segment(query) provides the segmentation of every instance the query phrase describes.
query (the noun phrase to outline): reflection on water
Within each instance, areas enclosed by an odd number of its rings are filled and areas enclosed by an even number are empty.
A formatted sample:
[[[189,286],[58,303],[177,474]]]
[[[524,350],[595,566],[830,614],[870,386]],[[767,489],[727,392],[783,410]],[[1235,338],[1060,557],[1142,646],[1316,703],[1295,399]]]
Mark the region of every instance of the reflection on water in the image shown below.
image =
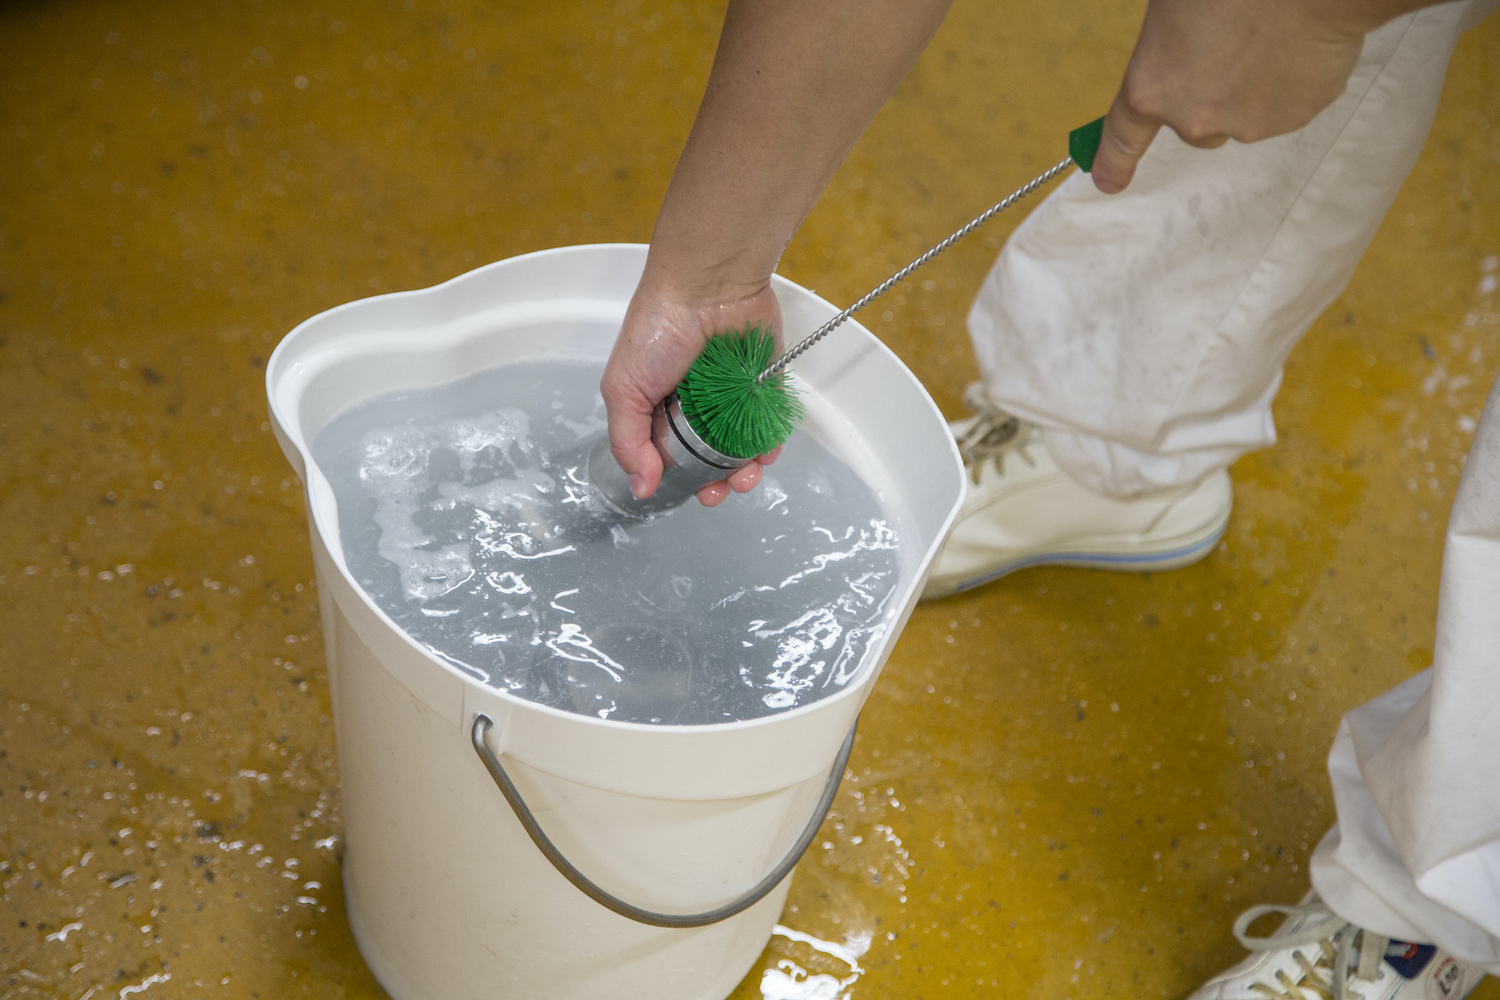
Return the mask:
[[[382,397],[349,410],[317,435],[312,449],[338,500],[340,537],[350,573],[396,624],[436,655],[485,684],[541,704],[616,721],[692,725],[754,718],[804,705],[842,690],[865,667],[891,626],[902,563],[897,531],[872,490],[851,469],[805,433],[794,434],[755,492],[734,495],[714,511],[693,503],[645,521],[621,520],[585,479],[586,454],[606,424],[597,387],[602,366],[576,362],[526,361],[492,369],[439,389]]]

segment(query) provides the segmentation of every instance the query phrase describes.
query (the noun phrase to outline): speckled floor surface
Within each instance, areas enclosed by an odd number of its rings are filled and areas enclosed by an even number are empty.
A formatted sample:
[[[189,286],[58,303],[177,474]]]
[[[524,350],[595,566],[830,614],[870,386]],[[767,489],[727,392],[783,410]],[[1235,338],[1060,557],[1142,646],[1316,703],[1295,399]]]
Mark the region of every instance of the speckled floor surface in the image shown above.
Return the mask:
[[[713,56],[719,9],[702,4],[516,5],[473,3],[147,4],[13,2],[0,14],[0,490],[0,997],[381,997],[346,928],[337,862],[341,825],[333,735],[301,491],[268,431],[261,377],[269,350],[301,318],[372,292],[430,285],[490,260],[570,242],[644,241]],[[1233,467],[1238,503],[1224,544],[1200,566],[1157,577],[1036,568],[915,613],[871,699],[836,811],[797,874],[783,924],[821,939],[873,938],[857,969],[781,936],[734,997],[1179,997],[1239,954],[1228,924],[1246,905],[1301,896],[1309,851],[1333,816],[1322,763],[1340,714],[1430,662],[1440,539],[1474,420],[1500,361],[1500,21],[1492,19],[1461,42],[1429,145],[1352,284],[1292,357],[1277,408],[1282,443]],[[1128,53],[1142,3],[1111,3],[1082,11],[1039,0],[996,5],[960,0],[936,42],[844,167],[785,258],[783,273],[844,303],[1059,155],[1068,129],[1103,112]],[[968,300],[1015,217],[1003,218],[867,317],[954,416],[974,367],[962,326]]]

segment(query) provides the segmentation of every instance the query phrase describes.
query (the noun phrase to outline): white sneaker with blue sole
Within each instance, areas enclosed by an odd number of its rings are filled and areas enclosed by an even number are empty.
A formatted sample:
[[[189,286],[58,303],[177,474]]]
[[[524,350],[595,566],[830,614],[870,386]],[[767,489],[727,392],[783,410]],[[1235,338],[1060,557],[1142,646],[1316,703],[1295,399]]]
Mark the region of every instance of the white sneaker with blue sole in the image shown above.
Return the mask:
[[[1034,565],[1063,565],[1122,571],[1164,571],[1196,563],[1211,551],[1225,530],[1232,504],[1232,488],[1227,471],[1218,470],[1189,485],[1124,501],[1087,490],[1058,466],[1048,449],[1042,429],[992,407],[977,382],[964,397],[976,414],[952,424],[969,476],[967,493],[954,526],[923,593],[924,600],[946,597]]]
[[[1484,969],[1466,965],[1436,946],[1392,940],[1360,928],[1333,914],[1313,893],[1297,906],[1261,905],[1247,910],[1235,923],[1234,934],[1252,954],[1237,965],[1215,976],[1189,996],[1188,1000],[1463,1000],[1484,980]],[[1254,920],[1272,912],[1287,916],[1280,928],[1267,937],[1250,936],[1247,929]]]

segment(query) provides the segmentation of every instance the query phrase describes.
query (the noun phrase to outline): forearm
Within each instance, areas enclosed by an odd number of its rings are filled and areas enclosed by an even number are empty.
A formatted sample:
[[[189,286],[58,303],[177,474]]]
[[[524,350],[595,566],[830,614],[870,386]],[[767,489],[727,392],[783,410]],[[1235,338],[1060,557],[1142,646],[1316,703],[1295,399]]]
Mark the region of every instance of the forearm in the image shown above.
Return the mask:
[[[841,161],[936,31],[951,0],[731,0],[705,97],[662,206],[653,237],[647,279],[682,297],[750,295],[765,285],[786,246]]]

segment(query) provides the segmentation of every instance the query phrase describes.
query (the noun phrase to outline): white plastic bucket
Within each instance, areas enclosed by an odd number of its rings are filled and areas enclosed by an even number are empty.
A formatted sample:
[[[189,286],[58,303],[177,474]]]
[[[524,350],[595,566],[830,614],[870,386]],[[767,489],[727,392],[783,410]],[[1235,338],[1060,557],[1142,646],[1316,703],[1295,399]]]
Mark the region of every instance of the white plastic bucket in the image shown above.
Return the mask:
[[[682,914],[721,907],[766,877],[796,843],[830,784],[834,763],[896,636],[904,625],[964,493],[962,466],[942,416],[914,376],[870,333],[851,321],[797,363],[798,374],[812,389],[806,429],[881,492],[909,548],[896,619],[862,674],[829,698],[776,716],[712,726],[655,726],[613,722],[539,706],[486,687],[427,653],[397,628],[358,587],[345,566],[332,487],[311,458],[310,441],[335,415],[377,395],[443,385],[487,368],[539,357],[606,358],[645,261],[644,245],[591,245],[539,252],[489,265],[435,287],[359,300],[316,315],[284,337],[267,366],[267,385],[274,432],[305,483],[335,718],[345,819],[344,885],[350,921],[361,953],[382,985],[397,1000],[642,997],[658,1000],[723,1000],[766,945],[790,880],[735,916],[693,930],[652,926],[613,913],[571,885],[533,843],[475,749],[486,742],[556,850],[602,890],[649,910]],[[791,341],[837,313],[830,304],[779,276],[774,283]]]

